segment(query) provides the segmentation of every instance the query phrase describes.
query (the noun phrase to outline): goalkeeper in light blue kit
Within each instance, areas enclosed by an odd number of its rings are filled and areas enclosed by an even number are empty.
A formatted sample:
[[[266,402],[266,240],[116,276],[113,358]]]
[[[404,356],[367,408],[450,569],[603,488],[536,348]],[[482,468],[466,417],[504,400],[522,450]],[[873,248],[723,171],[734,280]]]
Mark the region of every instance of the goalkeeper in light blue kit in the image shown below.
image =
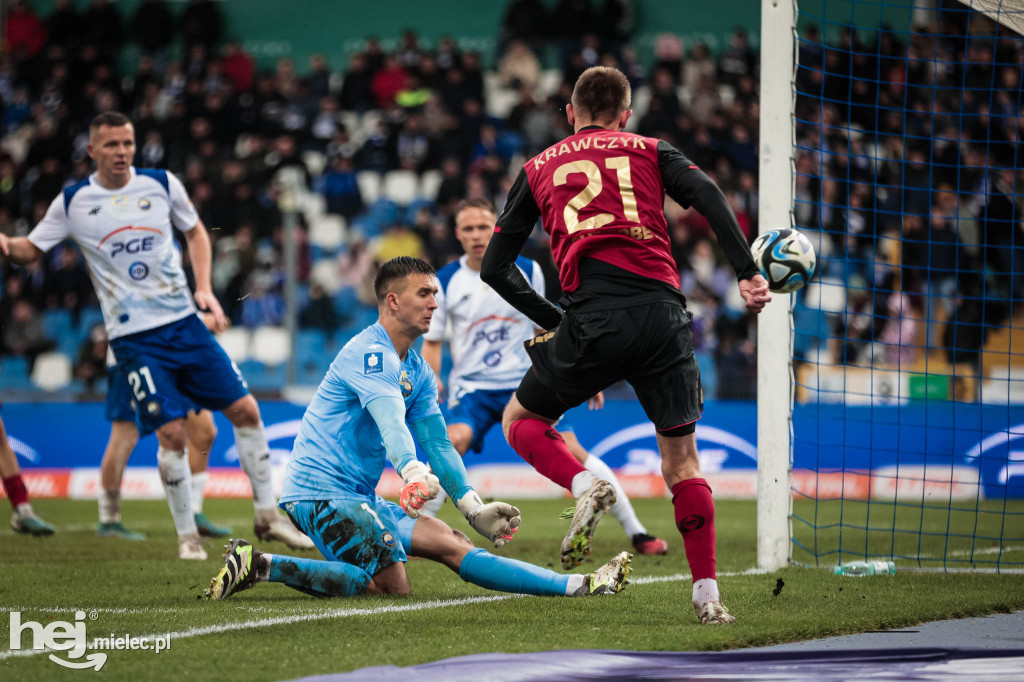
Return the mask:
[[[231,540],[223,567],[205,592],[208,599],[222,599],[264,581],[283,583],[307,594],[336,597],[363,594],[409,594],[410,585],[404,566],[407,556],[425,557],[447,565],[464,580],[492,590],[546,596],[580,596],[615,593],[625,587],[631,555],[624,551],[590,574],[562,574],[476,548],[466,535],[435,518],[419,515],[424,504],[444,489],[462,512],[470,526],[499,547],[511,540],[520,523],[519,509],[502,502],[484,503],[468,482],[465,466],[450,442],[438,405],[437,384],[432,370],[410,345],[429,329],[439,287],[435,270],[423,260],[403,256],[382,264],[374,283],[380,314],[379,320],[349,341],[335,359],[305,413],[288,467],[280,506],[313,541],[327,561],[261,553],[244,540]],[[382,499],[374,493],[388,458],[404,481],[399,505]],[[415,457],[414,437],[426,453],[433,472]]]

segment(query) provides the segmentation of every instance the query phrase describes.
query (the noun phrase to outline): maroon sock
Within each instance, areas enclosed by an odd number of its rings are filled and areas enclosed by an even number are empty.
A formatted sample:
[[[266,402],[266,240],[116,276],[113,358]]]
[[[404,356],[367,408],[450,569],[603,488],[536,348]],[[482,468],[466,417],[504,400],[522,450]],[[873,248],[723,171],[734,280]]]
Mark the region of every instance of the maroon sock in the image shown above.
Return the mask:
[[[20,474],[16,474],[12,477],[2,479],[3,485],[9,499],[11,506],[15,509],[22,504],[28,503],[29,501],[27,490]]]
[[[683,537],[686,557],[690,567],[693,581],[709,578],[715,579],[715,543],[714,506],[711,489],[704,478],[695,478],[682,481],[672,487],[676,525]]]
[[[524,418],[513,422],[509,430],[508,442],[515,451],[541,474],[567,490],[571,490],[573,476],[586,470],[570,452],[561,436],[554,427],[538,419]]]

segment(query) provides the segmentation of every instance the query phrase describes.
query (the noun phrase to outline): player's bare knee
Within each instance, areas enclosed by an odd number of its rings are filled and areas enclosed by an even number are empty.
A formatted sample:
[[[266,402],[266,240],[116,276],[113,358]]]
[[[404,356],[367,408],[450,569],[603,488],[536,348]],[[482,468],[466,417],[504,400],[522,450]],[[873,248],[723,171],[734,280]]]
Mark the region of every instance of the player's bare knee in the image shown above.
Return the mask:
[[[183,419],[177,419],[163,425],[157,429],[157,435],[160,446],[167,450],[180,451],[186,450],[187,442],[187,432]]]
[[[250,395],[246,395],[230,405],[223,412],[226,418],[236,427],[242,427],[257,426],[260,422],[261,417],[258,406],[254,398]]]

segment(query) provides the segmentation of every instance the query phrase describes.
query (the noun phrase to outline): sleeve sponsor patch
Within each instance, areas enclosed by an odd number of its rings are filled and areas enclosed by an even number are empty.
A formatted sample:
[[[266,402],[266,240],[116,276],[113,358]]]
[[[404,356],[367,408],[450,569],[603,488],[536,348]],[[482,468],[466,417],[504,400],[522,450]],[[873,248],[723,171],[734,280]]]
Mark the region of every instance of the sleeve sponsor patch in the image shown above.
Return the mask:
[[[383,352],[370,352],[364,354],[364,375],[368,375],[383,372]]]

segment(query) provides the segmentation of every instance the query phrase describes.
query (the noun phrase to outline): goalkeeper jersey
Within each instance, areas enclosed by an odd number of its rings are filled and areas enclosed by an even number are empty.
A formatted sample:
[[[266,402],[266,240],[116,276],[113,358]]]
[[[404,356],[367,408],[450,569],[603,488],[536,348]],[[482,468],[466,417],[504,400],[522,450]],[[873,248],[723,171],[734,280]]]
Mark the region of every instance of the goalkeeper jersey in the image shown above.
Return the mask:
[[[366,407],[377,397],[392,396],[405,402],[405,422],[414,422],[440,413],[436,381],[432,368],[411,348],[402,362],[383,326],[378,322],[353,337],[337,355],[304,414],[287,469],[281,502],[349,498],[373,498],[386,461],[386,453],[379,428]]]

